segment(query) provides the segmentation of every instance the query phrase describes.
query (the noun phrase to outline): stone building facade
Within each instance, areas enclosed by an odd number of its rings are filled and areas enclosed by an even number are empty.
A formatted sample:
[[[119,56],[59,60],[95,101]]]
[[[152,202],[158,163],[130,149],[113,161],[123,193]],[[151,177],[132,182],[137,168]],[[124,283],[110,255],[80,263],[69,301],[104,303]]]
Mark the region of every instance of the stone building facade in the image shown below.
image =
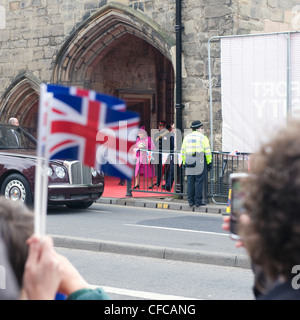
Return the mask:
[[[171,123],[176,119],[175,102],[175,44],[175,23],[176,0],[54,0],[0,0],[0,121],[6,122],[11,115],[18,117],[22,126],[36,134],[36,128],[39,94],[39,86],[42,82],[80,86],[120,97],[125,100],[129,109],[140,112],[142,121],[148,130],[157,127],[157,121],[163,119]],[[297,4],[298,0],[181,0],[183,29],[182,34],[182,102],[184,107],[182,113],[183,128],[188,128],[193,119],[200,119],[209,132],[209,90],[207,41],[213,36],[289,31],[297,31],[300,8]],[[220,72],[219,49],[217,43],[212,46],[212,79],[214,107],[214,117],[220,115]]]

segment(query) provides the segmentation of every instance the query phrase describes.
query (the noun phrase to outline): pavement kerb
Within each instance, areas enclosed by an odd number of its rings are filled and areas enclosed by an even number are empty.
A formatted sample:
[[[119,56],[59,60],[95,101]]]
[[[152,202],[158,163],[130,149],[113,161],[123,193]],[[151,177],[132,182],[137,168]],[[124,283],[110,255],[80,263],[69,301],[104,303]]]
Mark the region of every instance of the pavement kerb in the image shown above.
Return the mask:
[[[143,245],[127,243],[94,239],[55,235],[51,235],[54,241],[55,247],[60,247],[72,249],[89,250],[99,252],[139,256],[162,259],[189,262],[208,264],[223,266],[245,268],[250,268],[250,263],[248,257],[244,255],[240,255],[217,252],[198,251],[155,246],[147,245]]]
[[[219,214],[226,214],[226,205],[220,205],[210,204],[196,208],[197,207],[189,207],[187,201],[172,200],[167,200],[156,198],[152,199],[148,198],[117,198],[103,197],[96,201],[98,203],[118,205],[139,207],[164,209],[173,210],[180,210],[190,212],[214,213]]]

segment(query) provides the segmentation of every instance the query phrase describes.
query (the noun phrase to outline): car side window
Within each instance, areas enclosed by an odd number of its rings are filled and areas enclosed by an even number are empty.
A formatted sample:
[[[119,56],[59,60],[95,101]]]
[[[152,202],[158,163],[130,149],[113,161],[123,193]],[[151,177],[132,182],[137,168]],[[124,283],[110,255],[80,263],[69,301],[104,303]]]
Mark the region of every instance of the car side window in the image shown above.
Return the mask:
[[[20,127],[10,126],[0,125],[0,149],[36,149],[36,139],[30,134],[25,131],[21,128]]]
[[[4,148],[7,147],[7,144],[6,133],[5,131],[2,126],[0,129],[0,148]]]

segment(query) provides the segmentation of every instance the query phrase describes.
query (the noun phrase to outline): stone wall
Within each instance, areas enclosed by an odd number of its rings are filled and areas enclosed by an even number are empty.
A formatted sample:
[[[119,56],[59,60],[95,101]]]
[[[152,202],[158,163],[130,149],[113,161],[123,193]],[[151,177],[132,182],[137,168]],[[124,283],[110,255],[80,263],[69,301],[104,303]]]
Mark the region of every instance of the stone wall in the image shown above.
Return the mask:
[[[108,0],[91,1],[87,0],[0,0],[0,99],[14,79],[22,72],[26,71],[31,73],[43,82],[50,82],[53,72],[53,65],[57,54],[72,32],[82,23],[103,6],[113,2],[122,4],[131,8],[138,14],[142,14],[152,21],[159,25],[167,37],[175,38],[175,0],[143,0],[139,1],[127,0],[112,1]],[[209,101],[208,60],[207,43],[211,36],[245,34],[243,33],[294,31],[300,27],[298,0],[182,0],[182,20],[184,27],[182,38],[183,42],[183,102],[185,107],[183,111],[183,121],[184,127],[189,127],[190,122],[197,118],[204,122],[205,126],[209,131]],[[213,44],[211,53],[212,57],[214,114],[216,118],[220,117],[220,66],[218,44]],[[221,139],[220,132],[216,132],[217,140]],[[174,57],[173,53],[173,64],[175,69]]]
[[[134,88],[138,91],[156,91],[156,70],[155,57],[149,45],[137,38],[132,36],[126,37],[118,43],[118,47],[103,58],[99,64],[95,67],[92,81],[96,90],[100,92],[105,92],[112,95],[118,95],[114,88]],[[122,64],[120,64],[120,59],[122,59]]]

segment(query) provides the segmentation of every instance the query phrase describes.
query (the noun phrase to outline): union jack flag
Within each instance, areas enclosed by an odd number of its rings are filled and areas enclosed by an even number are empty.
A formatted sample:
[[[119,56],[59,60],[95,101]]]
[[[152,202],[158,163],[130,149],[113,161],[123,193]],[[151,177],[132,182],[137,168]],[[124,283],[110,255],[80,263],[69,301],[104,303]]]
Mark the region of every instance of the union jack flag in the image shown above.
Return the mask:
[[[114,106],[125,105],[122,101],[116,98],[103,95],[104,101],[100,101],[100,94],[94,93],[89,94],[88,90],[73,88],[60,87],[48,85],[46,90],[51,91],[52,95],[51,101],[48,107],[48,134],[46,134],[46,154],[49,159],[79,160],[84,164],[91,167],[96,167],[100,166],[105,173],[123,178],[130,179],[133,173],[133,164],[128,157],[130,150],[134,144],[139,124],[139,117],[136,113],[128,112],[122,112],[115,110]],[[73,94],[69,94],[72,90]]]

